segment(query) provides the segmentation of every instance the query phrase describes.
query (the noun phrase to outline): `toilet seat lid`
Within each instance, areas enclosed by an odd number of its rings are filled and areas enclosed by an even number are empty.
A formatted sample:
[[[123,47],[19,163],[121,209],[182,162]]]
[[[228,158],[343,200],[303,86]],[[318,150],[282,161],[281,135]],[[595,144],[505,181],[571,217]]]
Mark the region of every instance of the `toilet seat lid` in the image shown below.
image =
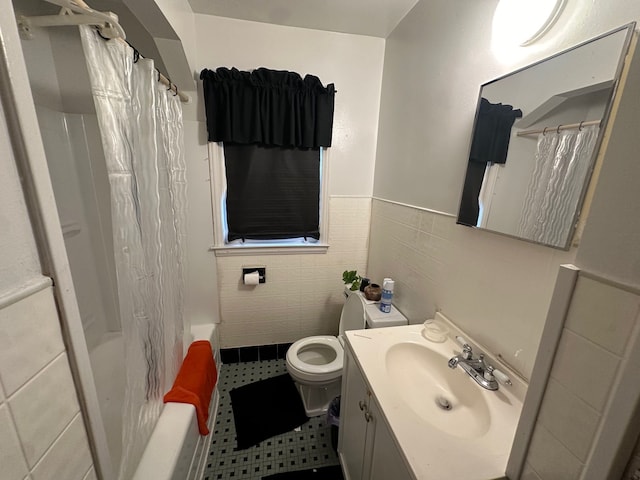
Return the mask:
[[[301,339],[292,344],[287,351],[287,361],[291,366],[300,371],[312,374],[324,374],[341,371],[343,367],[343,349],[336,336],[313,336]],[[336,355],[334,360],[328,363],[317,365],[304,362],[299,356],[300,351],[313,345],[317,345],[330,348],[334,351]]]

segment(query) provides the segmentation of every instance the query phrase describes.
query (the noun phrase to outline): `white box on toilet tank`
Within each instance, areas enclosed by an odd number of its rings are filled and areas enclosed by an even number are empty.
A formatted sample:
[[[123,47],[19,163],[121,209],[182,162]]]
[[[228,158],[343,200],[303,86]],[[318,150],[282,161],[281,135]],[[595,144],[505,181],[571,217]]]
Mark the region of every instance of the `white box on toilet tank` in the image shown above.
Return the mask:
[[[384,313],[380,311],[378,303],[365,305],[365,316],[368,329],[369,328],[378,328],[396,326],[405,325],[409,324],[407,318],[398,310],[392,304],[390,313]]]

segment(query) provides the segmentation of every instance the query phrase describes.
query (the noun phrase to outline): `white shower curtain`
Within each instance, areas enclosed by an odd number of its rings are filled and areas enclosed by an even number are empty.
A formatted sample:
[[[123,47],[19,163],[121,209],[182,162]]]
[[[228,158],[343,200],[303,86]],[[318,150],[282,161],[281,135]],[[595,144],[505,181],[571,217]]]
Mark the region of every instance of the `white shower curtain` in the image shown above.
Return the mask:
[[[539,135],[535,157],[535,168],[524,199],[518,235],[534,241],[558,247],[564,247],[573,228],[574,217],[590,167],[593,153],[598,135],[599,126],[590,126],[577,130],[570,130]]]
[[[126,379],[125,403],[123,411],[123,444],[119,478],[123,480],[132,476],[161,411],[163,394],[170,388],[182,360],[182,340],[184,313],[185,223],[186,188],[183,149],[182,113],[179,100],[158,82],[153,61],[141,58],[134,64],[134,51],[122,42],[102,40],[91,27],[81,27],[81,33],[109,176],[115,260],[122,331],[125,347]]]

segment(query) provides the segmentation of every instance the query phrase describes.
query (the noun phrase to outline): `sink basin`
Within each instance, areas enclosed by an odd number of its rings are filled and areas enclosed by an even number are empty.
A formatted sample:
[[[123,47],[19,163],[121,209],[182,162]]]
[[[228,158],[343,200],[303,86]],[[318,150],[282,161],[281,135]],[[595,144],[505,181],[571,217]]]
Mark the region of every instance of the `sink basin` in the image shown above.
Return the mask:
[[[390,382],[401,397],[402,402],[419,417],[443,433],[460,438],[476,438],[486,434],[491,423],[490,411],[483,391],[462,369],[451,370],[447,364],[448,358],[419,343],[409,342],[400,342],[392,345],[387,349],[385,359],[386,369]]]

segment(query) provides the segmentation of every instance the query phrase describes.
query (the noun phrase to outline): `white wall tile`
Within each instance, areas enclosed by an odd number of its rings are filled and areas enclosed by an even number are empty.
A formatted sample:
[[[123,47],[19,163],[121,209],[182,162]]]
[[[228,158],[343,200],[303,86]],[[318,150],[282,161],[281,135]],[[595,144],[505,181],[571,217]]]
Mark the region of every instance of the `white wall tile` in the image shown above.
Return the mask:
[[[501,355],[527,378],[532,370],[558,267],[562,263],[571,263],[576,251],[558,253],[551,249],[456,225],[453,217],[377,200],[373,200],[368,265],[369,274],[375,277],[391,276],[397,281],[394,302],[413,324],[433,316],[438,308],[461,328],[493,351]]]
[[[53,298],[52,289],[48,288],[0,310],[0,376],[7,395],[10,395],[64,350],[64,346],[61,335],[58,315]]]
[[[78,413],[73,420],[33,469],[32,474],[34,480],[83,480],[92,463],[87,436],[84,427],[82,416]]]
[[[630,337],[640,306],[640,297],[632,293],[584,276],[579,276],[571,306],[569,310],[565,327],[598,344],[617,355],[622,355],[627,342]]]
[[[79,410],[77,397],[66,354],[62,354],[17,392],[9,398],[9,403],[28,464],[31,468],[66,427]]]
[[[326,254],[235,257],[217,257],[221,314],[221,345],[225,347],[291,342],[312,334],[336,334],[340,311],[344,300],[342,294],[342,271],[355,268],[362,275],[366,275],[366,269],[369,239],[369,223],[371,212],[371,200],[366,198],[333,197],[330,201],[330,247]],[[266,265],[267,283],[253,287],[244,286],[241,282],[241,268],[249,265]]]
[[[7,406],[5,405],[0,405],[0,467],[2,471],[1,477],[5,480],[22,480],[28,473],[27,466],[22,451],[18,437]]]
[[[576,457],[543,427],[539,425],[535,428],[528,454],[527,461],[542,480],[577,480],[581,472],[583,465]]]
[[[599,412],[603,411],[609,393],[620,361],[619,358],[586,339],[564,328],[551,372],[552,377]]]
[[[586,462],[590,447],[595,437],[600,418],[600,414],[586,403],[553,379],[550,379],[546,389],[538,420],[541,424],[577,457],[583,462]]]

